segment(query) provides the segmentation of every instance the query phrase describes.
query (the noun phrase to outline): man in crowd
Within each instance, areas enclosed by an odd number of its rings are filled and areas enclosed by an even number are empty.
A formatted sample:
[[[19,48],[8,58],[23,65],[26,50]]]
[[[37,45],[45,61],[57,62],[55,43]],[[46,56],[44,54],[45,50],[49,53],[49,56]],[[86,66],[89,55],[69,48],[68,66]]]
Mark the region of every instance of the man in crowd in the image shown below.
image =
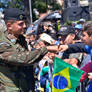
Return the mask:
[[[16,8],[9,8],[11,9],[6,9],[4,12],[4,18],[7,28],[7,30],[5,31],[0,30],[0,92],[29,92],[29,90],[26,79],[25,80],[25,75],[20,71],[21,67],[28,66],[26,65],[31,65],[35,62],[40,60],[39,59],[47,53],[47,50],[44,46],[42,49],[38,49],[30,52],[28,51],[27,42],[25,41],[25,37],[23,35],[24,32],[26,27],[25,21],[26,17],[23,11]]]

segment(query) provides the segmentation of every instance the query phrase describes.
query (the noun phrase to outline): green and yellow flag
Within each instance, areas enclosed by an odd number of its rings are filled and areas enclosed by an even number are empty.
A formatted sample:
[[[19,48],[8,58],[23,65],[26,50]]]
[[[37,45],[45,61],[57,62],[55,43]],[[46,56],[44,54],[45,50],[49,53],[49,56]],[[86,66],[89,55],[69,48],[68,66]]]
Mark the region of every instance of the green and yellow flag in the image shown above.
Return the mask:
[[[75,92],[77,86],[80,80],[81,76],[83,73],[83,71],[79,69],[74,67],[71,65],[56,57],[55,56],[54,65],[53,77],[52,84],[52,92]]]

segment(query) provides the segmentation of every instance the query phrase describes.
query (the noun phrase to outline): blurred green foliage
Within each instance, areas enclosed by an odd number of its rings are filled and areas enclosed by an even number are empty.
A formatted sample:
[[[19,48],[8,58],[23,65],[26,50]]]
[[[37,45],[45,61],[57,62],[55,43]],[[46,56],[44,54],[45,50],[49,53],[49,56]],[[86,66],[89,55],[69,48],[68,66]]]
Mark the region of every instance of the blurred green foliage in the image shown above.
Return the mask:
[[[33,8],[35,8],[41,13],[45,13],[46,11],[46,6],[45,2],[36,0],[33,5]]]
[[[55,11],[56,10],[60,10],[63,8],[60,6],[61,5],[57,3],[56,0],[31,0],[32,4],[32,10],[33,12],[34,7],[35,8],[37,9],[39,13],[44,13],[48,10]],[[28,5],[25,6],[23,5],[25,5],[24,2],[24,1],[28,2],[28,0],[4,0],[2,3],[0,0],[0,8],[4,8],[2,9],[9,8],[18,8],[24,10],[24,8],[28,7],[26,6]],[[37,19],[34,13],[32,12],[32,13],[33,17],[32,15],[33,18],[33,22],[34,21]],[[52,8],[47,7],[49,6]]]
[[[8,1],[8,8],[18,8],[24,10],[24,0],[12,0]]]

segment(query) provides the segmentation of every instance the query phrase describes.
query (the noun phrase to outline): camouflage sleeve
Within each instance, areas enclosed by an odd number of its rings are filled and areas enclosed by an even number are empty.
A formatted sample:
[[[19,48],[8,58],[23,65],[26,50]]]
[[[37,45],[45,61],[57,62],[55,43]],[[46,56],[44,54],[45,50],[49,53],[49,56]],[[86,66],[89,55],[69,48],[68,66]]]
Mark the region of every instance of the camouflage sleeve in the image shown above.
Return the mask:
[[[27,64],[25,65],[33,63],[39,58],[40,58],[45,55],[48,51],[45,47],[44,47],[40,49],[35,50],[30,52],[28,51],[20,51],[14,50],[14,49],[10,44],[3,42],[5,43],[1,43],[0,46],[0,59],[1,59],[6,62],[8,63],[17,64]]]

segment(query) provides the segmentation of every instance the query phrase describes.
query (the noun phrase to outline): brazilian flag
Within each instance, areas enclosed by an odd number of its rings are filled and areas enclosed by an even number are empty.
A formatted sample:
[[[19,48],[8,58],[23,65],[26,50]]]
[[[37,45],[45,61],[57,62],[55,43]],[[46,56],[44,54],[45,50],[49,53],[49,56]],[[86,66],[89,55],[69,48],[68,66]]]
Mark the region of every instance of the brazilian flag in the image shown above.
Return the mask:
[[[83,71],[79,69],[74,67],[71,65],[56,57],[55,56],[54,65],[53,77],[52,84],[52,92],[75,92],[77,86],[80,80],[81,76],[83,73]]]

